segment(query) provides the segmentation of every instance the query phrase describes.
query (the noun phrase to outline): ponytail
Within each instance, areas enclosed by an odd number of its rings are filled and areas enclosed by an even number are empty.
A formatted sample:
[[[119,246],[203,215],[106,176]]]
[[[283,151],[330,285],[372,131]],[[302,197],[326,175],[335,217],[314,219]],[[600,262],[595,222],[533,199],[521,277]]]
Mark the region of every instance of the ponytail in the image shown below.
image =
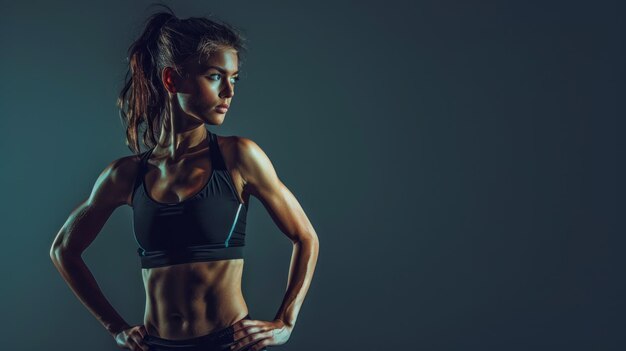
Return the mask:
[[[126,145],[135,153],[141,153],[138,137],[140,125],[145,122],[147,127],[143,134],[143,143],[149,147],[156,145],[160,125],[166,114],[166,92],[160,81],[160,76],[155,57],[159,54],[158,41],[163,26],[168,22],[176,18],[172,12],[168,13],[159,13],[152,16],[147,20],[145,31],[137,41],[133,43],[129,49],[129,69],[126,75],[126,83],[117,100],[117,105],[120,109],[120,116],[126,124]]]

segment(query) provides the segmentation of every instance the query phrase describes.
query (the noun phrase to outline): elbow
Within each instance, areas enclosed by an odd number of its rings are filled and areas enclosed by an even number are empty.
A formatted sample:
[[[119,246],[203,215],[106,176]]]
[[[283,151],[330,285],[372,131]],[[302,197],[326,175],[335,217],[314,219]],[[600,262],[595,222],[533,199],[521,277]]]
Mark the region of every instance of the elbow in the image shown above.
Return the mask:
[[[50,258],[53,265],[58,269],[60,269],[62,265],[62,252],[53,246],[50,250],[49,255]]]
[[[62,272],[67,270],[69,266],[83,260],[82,259],[82,255],[67,251],[67,250],[52,248],[50,252],[49,256],[54,267],[58,270]]]
[[[63,247],[55,243],[51,247],[49,251],[49,255],[51,260],[55,263],[61,262],[65,259],[71,257],[81,256],[81,254],[76,255],[75,253],[69,251]]]
[[[317,250],[319,247],[319,240],[318,236],[314,233],[310,236],[309,240],[311,241],[312,245],[314,245]]]
[[[307,237],[307,239],[311,241],[316,247],[319,247],[319,239],[317,233],[314,231],[312,231]]]
[[[307,244],[312,246],[316,248],[316,250],[319,246],[319,239],[316,233],[315,232],[311,232],[304,235],[299,236],[297,240],[294,241],[294,244]]]
[[[54,242],[50,248],[49,253],[49,255],[51,260],[54,261],[58,260],[58,259],[60,255],[60,250],[58,246]]]

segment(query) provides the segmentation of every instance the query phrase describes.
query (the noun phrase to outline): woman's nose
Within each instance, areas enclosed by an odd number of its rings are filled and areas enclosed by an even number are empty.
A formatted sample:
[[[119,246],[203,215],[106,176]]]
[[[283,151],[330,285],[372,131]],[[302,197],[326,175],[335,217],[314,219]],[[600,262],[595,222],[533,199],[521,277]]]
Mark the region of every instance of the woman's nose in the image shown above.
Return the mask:
[[[226,85],[224,89],[222,91],[222,96],[225,97],[232,97],[234,94],[234,85],[233,85],[230,83],[226,83]]]

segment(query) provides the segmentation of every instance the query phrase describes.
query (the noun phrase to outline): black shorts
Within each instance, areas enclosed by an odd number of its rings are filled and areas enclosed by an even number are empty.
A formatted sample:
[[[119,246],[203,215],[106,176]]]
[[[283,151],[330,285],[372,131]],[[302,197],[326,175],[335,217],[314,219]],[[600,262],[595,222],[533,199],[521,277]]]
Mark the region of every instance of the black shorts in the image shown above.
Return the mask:
[[[230,346],[234,344],[234,326],[229,326],[206,335],[189,339],[173,340],[165,339],[151,335],[147,335],[143,340],[149,347],[150,351],[225,351],[230,350]],[[249,314],[242,319],[251,319]],[[241,350],[247,350],[250,348],[245,348]],[[264,348],[262,350],[266,351],[268,349]]]

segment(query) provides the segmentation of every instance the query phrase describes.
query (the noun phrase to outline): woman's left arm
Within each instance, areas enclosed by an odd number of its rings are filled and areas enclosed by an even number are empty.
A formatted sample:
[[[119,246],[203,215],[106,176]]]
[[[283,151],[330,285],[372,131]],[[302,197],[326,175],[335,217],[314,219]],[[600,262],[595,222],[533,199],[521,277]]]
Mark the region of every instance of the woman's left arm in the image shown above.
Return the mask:
[[[280,180],[270,160],[263,150],[253,141],[247,138],[239,137],[238,144],[238,153],[239,169],[244,182],[244,189],[261,201],[278,227],[294,243],[285,296],[274,319],[281,320],[290,331],[294,328],[298,314],[313,277],[319,250],[319,242],[317,234],[301,206],[295,197],[290,191]]]

